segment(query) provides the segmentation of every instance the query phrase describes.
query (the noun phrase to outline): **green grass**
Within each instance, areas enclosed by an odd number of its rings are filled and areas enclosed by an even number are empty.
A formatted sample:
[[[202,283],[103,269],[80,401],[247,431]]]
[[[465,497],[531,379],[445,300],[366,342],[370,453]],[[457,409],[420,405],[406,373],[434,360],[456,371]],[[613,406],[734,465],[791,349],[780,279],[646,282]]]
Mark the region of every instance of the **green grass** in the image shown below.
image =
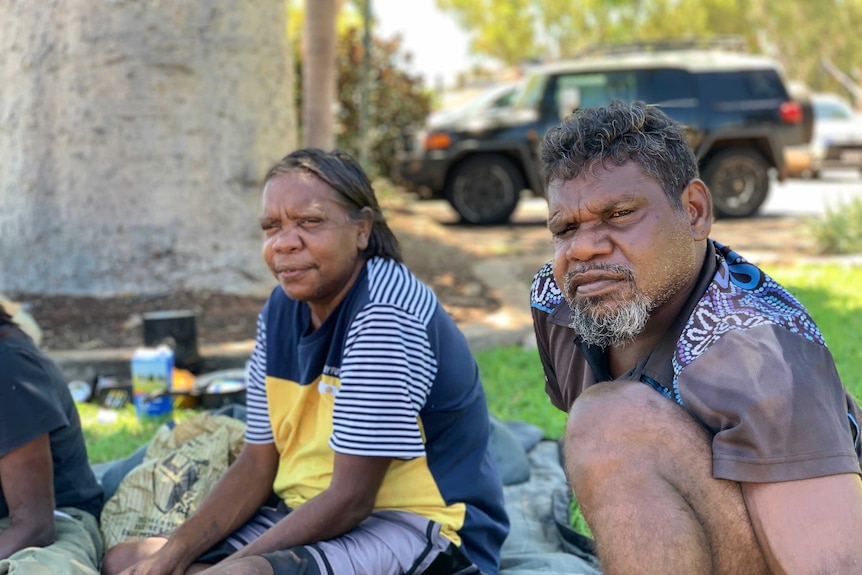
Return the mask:
[[[120,409],[101,408],[92,403],[77,404],[81,421],[89,459],[92,464],[119,459],[127,456],[152,439],[160,425],[170,420],[172,416],[164,416],[156,418],[138,418],[131,403]],[[173,416],[176,421],[186,420],[197,412],[193,410],[175,410]]]
[[[862,330],[862,292],[859,288],[862,283],[862,267],[837,264],[771,267],[764,265],[764,270],[782,284],[803,303],[819,327],[834,358],[842,381],[858,401],[862,404],[862,346],[859,335]]]
[[[556,439],[562,436],[565,427],[566,415],[551,404],[544,391],[544,376],[537,350],[513,346],[492,349],[478,352],[476,356],[489,407],[490,412],[502,420],[520,420],[539,426],[547,438]]]

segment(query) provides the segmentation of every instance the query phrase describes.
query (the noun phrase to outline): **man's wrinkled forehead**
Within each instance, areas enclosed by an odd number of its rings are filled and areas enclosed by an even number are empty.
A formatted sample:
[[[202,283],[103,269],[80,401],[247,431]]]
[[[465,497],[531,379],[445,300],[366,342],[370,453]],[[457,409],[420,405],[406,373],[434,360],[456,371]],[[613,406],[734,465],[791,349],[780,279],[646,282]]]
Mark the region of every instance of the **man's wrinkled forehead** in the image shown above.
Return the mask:
[[[602,194],[611,197],[616,201],[626,197],[630,198],[644,193],[646,187],[660,185],[655,178],[650,175],[637,163],[630,161],[622,164],[594,162],[585,170],[570,178],[551,178],[548,183],[547,194],[549,204],[555,201],[563,201],[570,202],[580,195],[601,190]]]

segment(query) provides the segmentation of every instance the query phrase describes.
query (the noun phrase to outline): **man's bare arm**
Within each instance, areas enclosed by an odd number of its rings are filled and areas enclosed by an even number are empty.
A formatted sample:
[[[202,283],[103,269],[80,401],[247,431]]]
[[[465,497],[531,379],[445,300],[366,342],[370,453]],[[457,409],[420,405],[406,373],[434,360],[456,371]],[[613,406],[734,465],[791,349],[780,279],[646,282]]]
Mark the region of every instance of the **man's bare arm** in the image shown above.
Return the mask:
[[[0,483],[9,509],[10,527],[0,532],[0,559],[3,559],[24,548],[32,546],[43,547],[53,543],[55,539],[53,475],[53,467],[49,436],[45,433],[0,457]]]
[[[742,483],[744,499],[759,543],[773,573],[799,575],[828,573],[833,574],[857,574],[862,572],[862,481],[857,474],[841,474],[803,480],[772,483]]]

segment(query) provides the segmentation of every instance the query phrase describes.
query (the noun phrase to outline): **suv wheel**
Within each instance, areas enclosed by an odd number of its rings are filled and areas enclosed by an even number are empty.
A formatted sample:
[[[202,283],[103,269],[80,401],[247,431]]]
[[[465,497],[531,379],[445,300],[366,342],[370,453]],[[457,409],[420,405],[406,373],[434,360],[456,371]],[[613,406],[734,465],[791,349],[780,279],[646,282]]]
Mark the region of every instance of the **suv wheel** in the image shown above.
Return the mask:
[[[769,187],[768,163],[760,154],[752,150],[738,148],[721,151],[709,159],[703,171],[703,179],[711,192],[716,217],[745,217],[755,214],[766,199]]]
[[[515,209],[519,200],[521,191],[524,187],[524,178],[514,163],[505,157],[495,156],[477,156],[466,160],[457,166],[453,172],[446,188],[446,197],[465,223],[480,225],[500,224],[507,222]]]

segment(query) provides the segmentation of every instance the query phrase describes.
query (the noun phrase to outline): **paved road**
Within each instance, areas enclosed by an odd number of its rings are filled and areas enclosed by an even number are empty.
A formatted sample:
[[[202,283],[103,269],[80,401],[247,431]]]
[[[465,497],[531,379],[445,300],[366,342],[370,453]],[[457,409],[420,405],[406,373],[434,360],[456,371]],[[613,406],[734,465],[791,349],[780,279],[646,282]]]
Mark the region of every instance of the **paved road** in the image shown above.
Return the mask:
[[[814,180],[790,179],[783,183],[774,182],[767,200],[759,213],[766,217],[786,217],[822,215],[828,208],[856,198],[862,198],[862,176],[859,172],[847,170],[823,171],[822,179]],[[513,222],[524,225],[543,225],[547,214],[547,205],[545,200],[536,198],[524,198],[513,216]],[[450,224],[457,222],[457,213],[443,200],[437,201],[420,202],[416,210],[441,223]]]
[[[761,209],[761,213],[766,216],[822,215],[829,207],[836,206],[851,200],[862,198],[862,174],[856,171],[842,170],[823,171],[823,176],[817,180],[808,180],[792,179],[782,183],[774,183],[767,201]]]

